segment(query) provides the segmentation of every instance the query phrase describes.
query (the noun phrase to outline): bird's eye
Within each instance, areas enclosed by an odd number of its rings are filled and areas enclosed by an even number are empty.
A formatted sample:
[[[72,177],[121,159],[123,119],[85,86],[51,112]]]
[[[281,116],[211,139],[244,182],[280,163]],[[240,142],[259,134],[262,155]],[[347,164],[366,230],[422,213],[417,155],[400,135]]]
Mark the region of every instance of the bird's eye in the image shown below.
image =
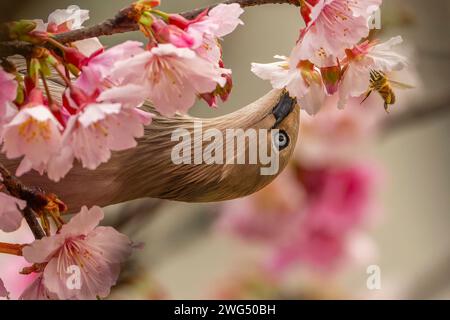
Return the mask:
[[[273,136],[273,140],[272,140],[275,147],[280,151],[284,149],[289,145],[290,141],[289,135],[283,130],[278,130]]]

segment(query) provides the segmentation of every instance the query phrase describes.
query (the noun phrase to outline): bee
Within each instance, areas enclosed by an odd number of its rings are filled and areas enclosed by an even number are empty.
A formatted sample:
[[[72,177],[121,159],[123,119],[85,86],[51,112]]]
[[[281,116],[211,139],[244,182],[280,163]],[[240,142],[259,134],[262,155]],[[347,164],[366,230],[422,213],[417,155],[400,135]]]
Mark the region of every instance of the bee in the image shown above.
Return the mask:
[[[377,91],[384,101],[384,106],[385,110],[389,113],[389,106],[395,104],[396,100],[395,94],[392,88],[407,89],[411,89],[414,87],[409,85],[395,81],[389,79],[384,72],[381,71],[371,70],[370,75],[370,85],[367,93],[365,97],[362,102],[363,102],[370,96],[373,91]]]

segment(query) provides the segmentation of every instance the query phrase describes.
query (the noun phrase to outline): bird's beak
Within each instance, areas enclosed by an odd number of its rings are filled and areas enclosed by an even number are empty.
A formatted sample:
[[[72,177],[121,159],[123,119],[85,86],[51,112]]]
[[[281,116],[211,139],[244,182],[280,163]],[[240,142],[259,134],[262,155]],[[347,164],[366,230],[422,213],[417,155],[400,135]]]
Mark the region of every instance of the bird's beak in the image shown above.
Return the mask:
[[[274,108],[272,112],[276,120],[274,126],[273,124],[273,128],[275,128],[293,111],[296,104],[296,99],[291,98],[288,92],[284,91],[278,103]]]

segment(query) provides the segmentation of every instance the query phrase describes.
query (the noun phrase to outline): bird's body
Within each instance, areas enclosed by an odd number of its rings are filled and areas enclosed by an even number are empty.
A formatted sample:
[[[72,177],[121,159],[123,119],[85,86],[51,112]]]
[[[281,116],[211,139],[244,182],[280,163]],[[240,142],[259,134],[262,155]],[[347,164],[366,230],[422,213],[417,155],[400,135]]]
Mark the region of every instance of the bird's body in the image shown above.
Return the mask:
[[[180,115],[169,118],[157,115],[150,126],[146,127],[144,137],[140,138],[138,147],[128,150],[114,153],[109,161],[93,171],[83,168],[77,163],[64,179],[57,183],[51,181],[35,172],[31,172],[20,178],[24,183],[39,187],[48,192],[57,194],[69,207],[71,212],[76,212],[82,205],[94,205],[105,206],[140,198],[148,197],[190,202],[213,202],[238,198],[254,193],[269,183],[283,170],[292,154],[297,139],[299,124],[299,108],[294,106],[295,102],[290,99],[291,109],[282,119],[277,119],[273,112],[285,94],[280,90],[273,90],[255,102],[233,113],[213,119],[201,119]],[[291,140],[290,145],[279,153],[279,171],[273,175],[260,175],[261,163],[251,164],[174,164],[172,157],[172,148],[180,142],[172,140],[173,131],[181,128],[193,132],[195,124],[201,122],[204,130],[214,128],[224,133],[226,129],[268,129],[268,144],[272,144],[272,137],[270,133],[273,127],[286,131]],[[5,159],[4,155],[0,155],[0,162],[4,164],[14,173],[21,159],[11,160]],[[62,90],[54,83],[53,90]],[[248,140],[245,147],[248,152]],[[202,142],[204,147],[208,142]]]

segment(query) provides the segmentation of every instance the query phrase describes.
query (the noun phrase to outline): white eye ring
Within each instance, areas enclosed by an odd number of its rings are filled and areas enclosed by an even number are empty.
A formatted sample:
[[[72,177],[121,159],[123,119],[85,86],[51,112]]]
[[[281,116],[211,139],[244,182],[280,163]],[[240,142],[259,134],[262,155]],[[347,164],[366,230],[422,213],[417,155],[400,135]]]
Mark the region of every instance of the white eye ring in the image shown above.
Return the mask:
[[[283,130],[280,130],[273,134],[273,136],[272,140],[275,147],[276,148],[280,151],[284,149],[289,145],[290,141],[289,135]]]

